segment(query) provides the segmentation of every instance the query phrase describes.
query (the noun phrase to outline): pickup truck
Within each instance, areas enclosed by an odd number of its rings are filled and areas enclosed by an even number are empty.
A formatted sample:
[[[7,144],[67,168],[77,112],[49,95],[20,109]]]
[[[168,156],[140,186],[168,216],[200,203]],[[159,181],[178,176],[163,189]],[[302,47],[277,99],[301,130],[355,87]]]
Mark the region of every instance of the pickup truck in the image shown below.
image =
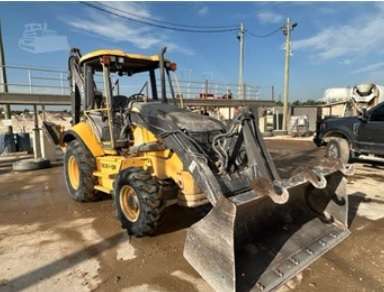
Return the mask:
[[[314,143],[318,146],[326,146],[326,156],[332,159],[339,159],[345,163],[351,162],[354,158],[358,158],[361,155],[373,154],[374,156],[384,157],[384,102],[383,102],[368,110],[363,110],[359,116],[355,116],[338,118],[326,118],[318,123]]]

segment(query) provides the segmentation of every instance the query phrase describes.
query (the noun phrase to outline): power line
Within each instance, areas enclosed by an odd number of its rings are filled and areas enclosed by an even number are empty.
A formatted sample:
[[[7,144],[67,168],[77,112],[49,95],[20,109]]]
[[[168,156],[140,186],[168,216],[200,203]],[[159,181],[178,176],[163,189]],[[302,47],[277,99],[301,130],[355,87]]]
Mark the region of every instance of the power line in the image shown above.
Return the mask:
[[[225,28],[217,29],[198,29],[200,28],[192,29],[186,28],[167,25],[147,20],[136,18],[132,18],[132,17],[113,12],[108,9],[98,6],[88,2],[79,2],[82,4],[105,13],[110,14],[129,21],[137,23],[151,26],[163,29],[186,32],[199,33],[216,33],[229,32],[238,31],[237,27],[229,28],[223,29]],[[134,16],[137,17],[141,17],[139,16]]]
[[[276,33],[281,30],[281,27],[278,28],[265,34],[261,35],[256,34],[251,32],[248,30],[245,32],[249,35],[255,38],[265,38],[270,36]]]
[[[238,25],[214,25],[210,26],[204,25],[205,26],[199,25],[190,25],[171,22],[151,17],[151,18],[135,14],[128,11],[100,3],[97,4],[105,9],[111,9],[118,12],[123,13],[132,17],[135,17],[135,19],[140,19],[151,22],[156,23],[168,25],[178,27],[190,28],[195,29],[229,29],[238,28]]]

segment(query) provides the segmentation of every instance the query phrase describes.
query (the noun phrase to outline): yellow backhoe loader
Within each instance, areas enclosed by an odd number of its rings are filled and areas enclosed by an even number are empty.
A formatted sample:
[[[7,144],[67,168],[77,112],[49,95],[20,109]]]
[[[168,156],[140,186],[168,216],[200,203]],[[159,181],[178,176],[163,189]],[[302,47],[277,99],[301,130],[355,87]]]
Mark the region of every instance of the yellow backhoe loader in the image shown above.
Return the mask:
[[[184,251],[185,258],[213,288],[219,291],[268,291],[279,287],[349,235],[347,223],[348,203],[345,188],[346,180],[344,176],[351,173],[351,168],[338,162],[327,162],[287,179],[280,178],[256,124],[255,118],[250,110],[244,109],[232,120],[226,124],[210,117],[181,108],[173,90],[171,74],[177,66],[165,58],[165,49],[153,56],[130,54],[120,50],[97,50],[82,56],[78,49],[72,49],[68,63],[72,102],[72,128],[60,135],[50,123],[44,124],[53,139],[65,147],[65,180],[69,194],[76,200],[81,202],[98,200],[100,193],[111,194],[118,218],[129,234],[136,236],[155,234],[167,200],[176,200],[181,206],[194,207],[210,203],[213,207],[207,215],[188,229]],[[128,96],[118,95],[112,85],[112,76],[120,77],[137,75],[145,72],[145,80],[149,80],[147,93],[141,91]],[[159,192],[162,185],[173,184],[178,192],[170,193]]]

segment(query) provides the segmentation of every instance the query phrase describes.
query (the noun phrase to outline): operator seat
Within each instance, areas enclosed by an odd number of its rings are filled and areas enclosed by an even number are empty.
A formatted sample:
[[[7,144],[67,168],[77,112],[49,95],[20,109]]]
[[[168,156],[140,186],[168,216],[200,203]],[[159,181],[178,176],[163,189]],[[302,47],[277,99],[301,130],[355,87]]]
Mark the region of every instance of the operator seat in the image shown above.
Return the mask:
[[[124,118],[121,113],[125,113],[124,112],[128,106],[129,102],[129,98],[122,95],[112,96],[112,110],[114,113],[114,123],[113,127],[114,131],[114,135],[118,140],[120,133],[121,129],[124,124]],[[109,128],[108,121],[106,115],[103,116],[102,112],[96,111],[91,111],[88,115],[93,127],[95,128],[95,132],[100,140],[102,142],[110,140]]]

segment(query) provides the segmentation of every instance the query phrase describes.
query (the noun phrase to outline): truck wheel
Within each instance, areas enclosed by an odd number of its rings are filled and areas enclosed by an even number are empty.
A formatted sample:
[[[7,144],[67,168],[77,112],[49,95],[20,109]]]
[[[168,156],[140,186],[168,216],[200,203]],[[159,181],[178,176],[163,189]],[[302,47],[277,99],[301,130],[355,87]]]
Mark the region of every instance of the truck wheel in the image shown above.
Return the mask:
[[[347,140],[342,138],[332,138],[327,142],[326,153],[327,158],[334,159],[338,159],[342,161],[344,163],[348,163],[350,160],[350,153],[349,144]]]
[[[93,174],[96,168],[96,163],[94,158],[87,148],[79,141],[75,139],[68,144],[64,157],[65,180],[68,192],[74,200],[82,202],[94,201],[100,198],[95,190],[94,187],[96,183],[96,179]]]
[[[138,236],[150,235],[154,233],[159,223],[163,207],[163,201],[161,197],[157,183],[153,177],[141,168],[129,168],[120,172],[116,179],[114,186],[114,203],[116,210],[118,219],[120,220],[122,227],[127,230],[128,234]]]

